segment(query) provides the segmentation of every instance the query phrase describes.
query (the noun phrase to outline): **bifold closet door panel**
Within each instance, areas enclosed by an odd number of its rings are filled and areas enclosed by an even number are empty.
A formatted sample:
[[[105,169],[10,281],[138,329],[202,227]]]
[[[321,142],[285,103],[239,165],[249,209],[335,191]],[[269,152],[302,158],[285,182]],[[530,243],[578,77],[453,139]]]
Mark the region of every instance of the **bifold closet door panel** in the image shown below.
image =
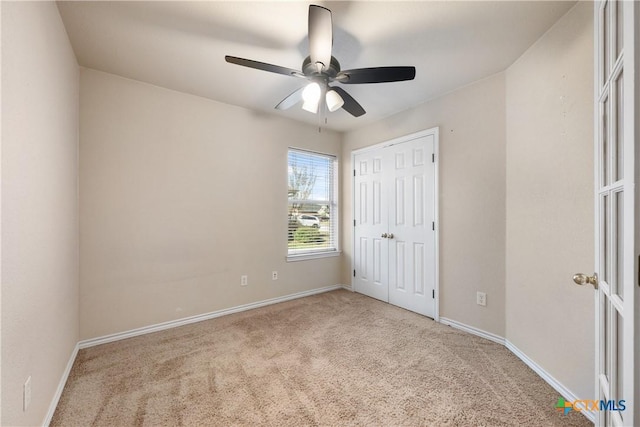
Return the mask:
[[[383,154],[382,150],[377,150],[356,155],[354,161],[355,176],[354,181],[354,256],[355,274],[354,283],[356,291],[375,298],[388,302],[388,242],[386,238],[382,237],[387,231],[388,224],[387,197],[384,185]]]
[[[429,135],[407,142],[389,147],[386,156],[388,165],[386,182],[388,186],[389,202],[389,232],[393,237],[388,239],[389,243],[389,303],[432,317],[434,316],[433,293],[435,282],[435,234],[432,228],[434,216],[434,164],[432,158],[434,145],[433,136]]]

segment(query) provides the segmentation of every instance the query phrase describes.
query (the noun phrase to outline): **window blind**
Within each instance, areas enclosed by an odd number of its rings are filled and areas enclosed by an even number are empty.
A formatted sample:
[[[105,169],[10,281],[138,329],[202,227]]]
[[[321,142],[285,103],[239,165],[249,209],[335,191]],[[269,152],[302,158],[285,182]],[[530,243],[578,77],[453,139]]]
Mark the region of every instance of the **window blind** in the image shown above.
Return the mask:
[[[288,149],[288,255],[304,255],[337,251],[337,220],[338,216],[337,195],[337,160],[334,156],[296,149]]]

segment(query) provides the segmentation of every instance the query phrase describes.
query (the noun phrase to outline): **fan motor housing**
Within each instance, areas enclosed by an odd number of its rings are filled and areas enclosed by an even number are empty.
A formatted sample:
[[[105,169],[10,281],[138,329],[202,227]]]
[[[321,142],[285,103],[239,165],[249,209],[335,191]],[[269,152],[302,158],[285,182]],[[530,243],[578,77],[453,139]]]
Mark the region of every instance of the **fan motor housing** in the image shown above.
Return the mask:
[[[328,68],[324,68],[322,72],[319,73],[314,63],[311,62],[310,56],[307,56],[303,62],[302,67],[303,74],[308,77],[321,76],[327,77],[329,80],[333,80],[337,75],[340,71],[340,65],[338,61],[335,57],[331,56],[331,60]]]

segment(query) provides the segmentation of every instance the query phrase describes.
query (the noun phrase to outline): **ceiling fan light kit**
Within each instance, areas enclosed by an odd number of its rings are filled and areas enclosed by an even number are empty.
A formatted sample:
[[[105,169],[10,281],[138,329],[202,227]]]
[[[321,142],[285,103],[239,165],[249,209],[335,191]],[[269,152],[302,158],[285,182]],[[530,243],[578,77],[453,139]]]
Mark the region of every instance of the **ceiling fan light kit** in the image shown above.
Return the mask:
[[[334,82],[345,84],[384,83],[411,80],[415,78],[415,66],[399,66],[364,68],[341,71],[339,62],[332,56],[333,38],[331,10],[315,5],[309,5],[308,29],[309,47],[310,55],[303,61],[302,72],[288,68],[252,60],[231,56],[225,56],[225,60],[230,63],[269,72],[311,80],[309,84],[296,90],[281,101],[275,108],[282,110],[288,109],[302,101],[304,110],[317,114],[320,102],[324,97],[329,113],[342,108],[355,117],[362,116],[365,112],[364,108],[341,87],[329,85]]]

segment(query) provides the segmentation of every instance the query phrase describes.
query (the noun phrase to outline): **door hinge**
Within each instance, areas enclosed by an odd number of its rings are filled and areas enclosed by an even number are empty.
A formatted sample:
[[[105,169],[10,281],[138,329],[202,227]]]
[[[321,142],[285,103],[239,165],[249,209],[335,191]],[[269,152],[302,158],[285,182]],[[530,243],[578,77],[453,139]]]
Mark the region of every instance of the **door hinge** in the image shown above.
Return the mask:
[[[432,290],[432,298],[435,299],[435,290]]]
[[[356,175],[356,171],[354,168],[353,173],[354,178]]]
[[[432,163],[435,163],[435,153],[432,153]]]
[[[353,223],[354,228],[356,225],[356,221],[354,218]]]
[[[432,230],[435,231],[435,222],[432,222]]]
[[[356,277],[356,271],[354,268],[353,273],[353,277]]]

